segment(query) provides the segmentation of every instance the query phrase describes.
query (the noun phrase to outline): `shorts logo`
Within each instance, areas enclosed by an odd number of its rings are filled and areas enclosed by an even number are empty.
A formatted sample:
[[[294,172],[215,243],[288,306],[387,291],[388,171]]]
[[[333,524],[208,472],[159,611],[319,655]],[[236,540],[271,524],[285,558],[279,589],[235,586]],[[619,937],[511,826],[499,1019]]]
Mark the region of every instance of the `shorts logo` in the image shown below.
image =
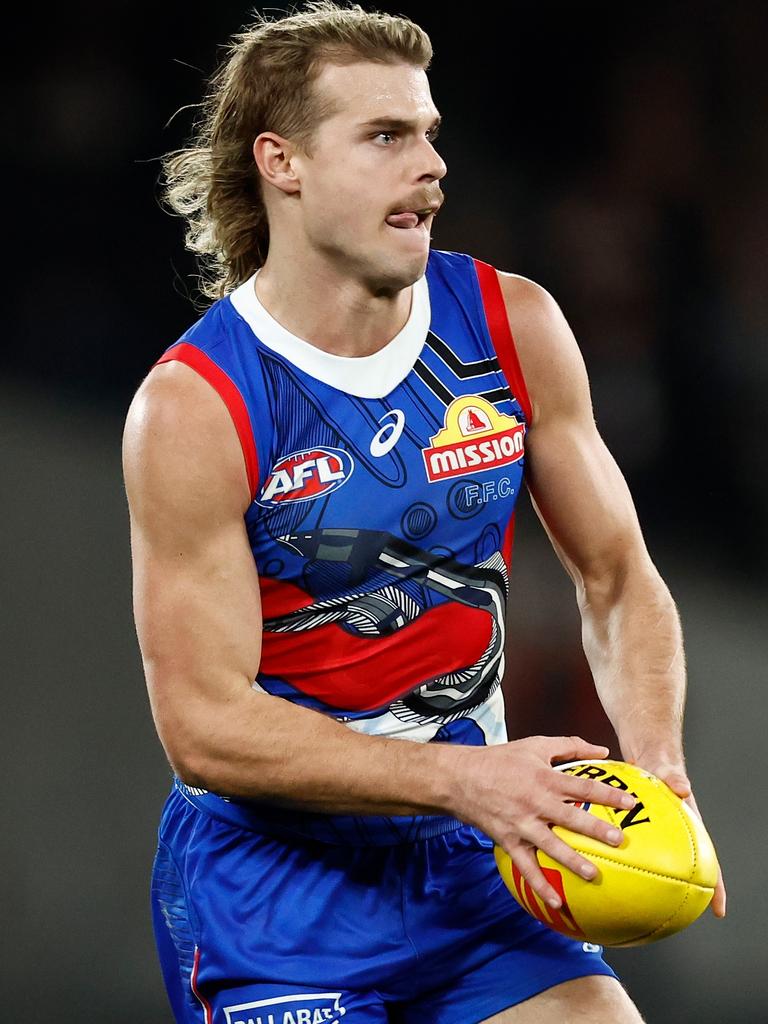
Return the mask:
[[[342,992],[327,992],[325,993],[305,993],[281,996],[232,1006],[224,1007],[227,1024],[336,1024],[343,1018],[347,1011],[340,1003]]]
[[[430,482],[481,472],[519,461],[524,456],[524,442],[525,424],[518,422],[516,417],[500,413],[490,402],[476,395],[455,398],[446,409],[443,428],[431,438],[431,446],[422,449],[427,476]]]
[[[256,500],[261,506],[274,507],[283,503],[315,499],[340,487],[350,478],[354,466],[350,453],[340,449],[319,447],[290,454],[281,458],[275,463],[260,495]]]

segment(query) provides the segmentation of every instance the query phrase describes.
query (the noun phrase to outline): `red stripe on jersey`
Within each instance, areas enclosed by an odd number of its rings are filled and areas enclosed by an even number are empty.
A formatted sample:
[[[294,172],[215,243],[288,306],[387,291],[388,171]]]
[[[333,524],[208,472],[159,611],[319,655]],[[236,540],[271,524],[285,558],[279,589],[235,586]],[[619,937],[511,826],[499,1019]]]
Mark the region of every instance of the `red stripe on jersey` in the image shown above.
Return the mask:
[[[316,599],[296,585],[288,581],[273,577],[259,576],[259,584],[261,593],[262,613],[264,619],[269,619],[291,613],[314,603]]]
[[[205,1024],[212,1024],[212,1008],[208,1000],[202,996],[197,987],[197,977],[199,969],[200,955],[200,949],[195,946],[194,963],[190,981],[191,990],[203,1008],[204,1014]]]
[[[532,426],[532,407],[525,383],[514,340],[510,327],[503,294],[496,269],[483,261],[473,258],[475,268],[481,293],[488,330],[499,360],[500,365],[514,396],[522,407],[528,426]]]
[[[175,360],[182,362],[191,367],[214,387],[228,408],[239,438],[244,457],[251,500],[254,499],[258,483],[258,457],[251,422],[244,399],[237,386],[227,373],[223,370],[201,350],[192,344],[180,342],[164,353],[154,365]]]
[[[334,623],[294,633],[263,632],[260,672],[281,678],[303,693],[316,697],[331,706],[356,711],[375,710],[410,692],[420,684],[440,675],[465,668],[478,660],[488,646],[492,628],[492,617],[488,612],[451,602],[447,602],[424,613],[413,622],[392,634],[380,637],[357,637]]]

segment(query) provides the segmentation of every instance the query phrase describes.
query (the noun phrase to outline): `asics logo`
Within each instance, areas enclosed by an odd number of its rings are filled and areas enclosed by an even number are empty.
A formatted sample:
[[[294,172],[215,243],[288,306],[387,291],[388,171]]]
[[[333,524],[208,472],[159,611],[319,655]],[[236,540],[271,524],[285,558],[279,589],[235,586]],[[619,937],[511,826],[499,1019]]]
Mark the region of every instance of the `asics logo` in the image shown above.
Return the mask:
[[[388,420],[376,433],[370,443],[370,452],[373,457],[382,457],[393,449],[401,437],[405,422],[405,416],[401,409],[393,409],[385,413],[378,421]]]

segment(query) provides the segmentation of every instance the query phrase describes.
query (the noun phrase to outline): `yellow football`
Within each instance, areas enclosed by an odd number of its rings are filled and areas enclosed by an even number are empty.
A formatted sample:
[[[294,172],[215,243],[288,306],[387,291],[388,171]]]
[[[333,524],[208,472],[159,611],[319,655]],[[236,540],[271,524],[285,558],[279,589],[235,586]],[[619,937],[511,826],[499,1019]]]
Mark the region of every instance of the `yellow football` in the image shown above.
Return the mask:
[[[594,779],[631,792],[638,800],[631,810],[616,809],[597,804],[576,803],[595,816],[622,829],[624,840],[619,848],[559,826],[553,826],[554,833],[596,865],[599,873],[596,879],[588,882],[538,849],[536,854],[545,876],[561,897],[562,907],[555,911],[536,895],[501,846],[495,845],[496,864],[509,890],[522,907],[539,920],[571,938],[614,947],[651,943],[686,928],[704,912],[713,895],[718,871],[714,847],[700,819],[666,784],[642,768],[615,760],[587,760],[558,765],[558,770],[580,777]]]

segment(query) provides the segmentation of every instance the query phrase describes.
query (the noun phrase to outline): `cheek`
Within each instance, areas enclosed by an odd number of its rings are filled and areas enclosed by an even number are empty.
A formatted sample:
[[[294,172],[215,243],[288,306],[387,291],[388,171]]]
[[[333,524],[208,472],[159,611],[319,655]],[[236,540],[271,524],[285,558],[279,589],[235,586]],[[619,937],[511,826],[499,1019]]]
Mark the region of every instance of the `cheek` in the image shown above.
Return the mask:
[[[307,208],[308,219],[313,231],[325,233],[327,237],[355,239],[381,230],[386,212],[386,199],[367,186],[361,184],[357,187],[350,187],[347,183],[336,180],[335,187],[325,187],[311,196]]]
[[[384,235],[386,228],[384,222],[387,210],[403,194],[383,183],[380,171],[377,175],[369,162],[357,160],[352,156],[345,158],[335,152],[330,158],[325,156],[312,167],[311,173],[305,181],[302,196],[305,230],[319,246],[338,243],[346,249],[354,248],[356,244],[370,244]]]

